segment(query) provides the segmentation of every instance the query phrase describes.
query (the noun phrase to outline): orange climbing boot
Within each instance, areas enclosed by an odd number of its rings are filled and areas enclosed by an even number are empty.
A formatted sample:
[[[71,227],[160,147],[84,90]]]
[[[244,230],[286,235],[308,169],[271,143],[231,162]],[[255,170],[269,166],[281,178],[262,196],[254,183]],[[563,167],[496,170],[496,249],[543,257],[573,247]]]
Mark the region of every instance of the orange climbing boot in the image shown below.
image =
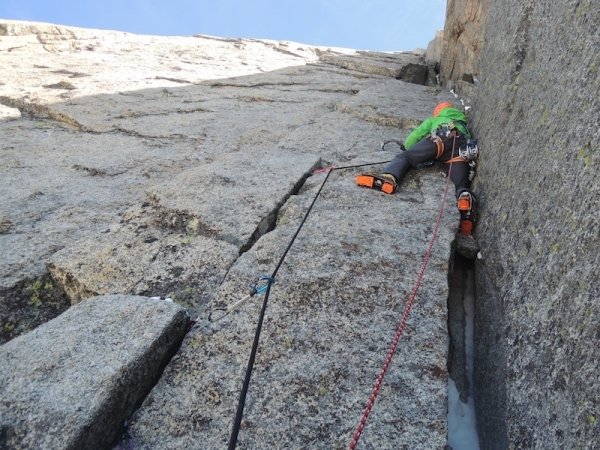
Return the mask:
[[[459,230],[460,234],[467,236],[471,236],[472,234],[473,226],[473,222],[470,220],[466,219],[460,221],[460,228]]]
[[[389,174],[376,175],[368,174],[361,174],[356,177],[356,181],[357,185],[362,186],[381,191],[388,194],[392,194],[396,191],[397,187],[397,183],[393,175]]]
[[[475,217],[475,199],[473,195],[467,191],[463,191],[460,195],[458,199],[458,208],[461,216],[459,233],[464,235],[471,236],[474,225]]]

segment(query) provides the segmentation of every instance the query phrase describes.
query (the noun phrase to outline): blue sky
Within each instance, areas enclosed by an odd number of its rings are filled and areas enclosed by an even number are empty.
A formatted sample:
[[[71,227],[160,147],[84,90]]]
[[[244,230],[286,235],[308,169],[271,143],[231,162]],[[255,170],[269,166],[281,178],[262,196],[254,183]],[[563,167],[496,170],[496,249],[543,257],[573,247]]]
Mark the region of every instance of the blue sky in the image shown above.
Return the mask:
[[[0,0],[0,19],[25,20],[83,27],[116,30],[142,34],[183,36],[197,34],[206,34],[222,37],[260,38],[295,41],[306,44],[386,51],[401,50],[413,50],[418,47],[425,48],[434,37],[436,30],[443,29],[447,0],[246,0],[94,0]]]

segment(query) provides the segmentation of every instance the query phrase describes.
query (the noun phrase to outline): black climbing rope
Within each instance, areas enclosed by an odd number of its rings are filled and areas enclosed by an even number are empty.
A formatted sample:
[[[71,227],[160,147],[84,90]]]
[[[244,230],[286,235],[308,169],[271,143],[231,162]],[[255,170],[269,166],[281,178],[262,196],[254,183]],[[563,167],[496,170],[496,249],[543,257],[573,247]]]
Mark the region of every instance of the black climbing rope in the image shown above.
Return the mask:
[[[375,165],[383,164],[391,162],[391,160],[385,160],[387,161],[382,161],[371,163],[362,164],[346,166],[338,167],[332,167],[334,166],[323,168],[325,169],[319,169],[312,173],[317,173],[322,171],[331,170],[331,171],[336,170],[341,170],[354,168],[365,167]]]
[[[334,168],[330,168],[327,172],[327,174],[298,228],[289,243],[278,263],[269,280],[267,280],[267,286],[256,330],[252,348],[241,393],[239,397],[235,421],[233,426],[228,448],[231,450],[235,449],[243,415],[246,397],[253,369],[255,358],[257,351],[261,332],[271,287],[280,268],[286,256],[307,219],[314,205],[330,175]]]
[[[293,236],[270,277],[262,277],[261,280],[266,280],[266,286],[263,286],[262,290],[265,294],[256,329],[253,343],[241,392],[239,397],[235,419],[230,438],[228,449],[234,450],[236,446],[239,433],[248,390],[253,369],[263,323],[271,287],[275,282],[275,278],[288,253],[306,221],[313,207],[321,193],[332,171],[363,167],[368,166],[389,163],[389,160],[377,162],[339,167],[335,167],[331,166],[313,171],[311,175],[323,172],[327,174],[307,211],[306,212],[298,228]],[[225,311],[227,311],[227,313],[235,308],[239,304],[247,298],[244,298]]]

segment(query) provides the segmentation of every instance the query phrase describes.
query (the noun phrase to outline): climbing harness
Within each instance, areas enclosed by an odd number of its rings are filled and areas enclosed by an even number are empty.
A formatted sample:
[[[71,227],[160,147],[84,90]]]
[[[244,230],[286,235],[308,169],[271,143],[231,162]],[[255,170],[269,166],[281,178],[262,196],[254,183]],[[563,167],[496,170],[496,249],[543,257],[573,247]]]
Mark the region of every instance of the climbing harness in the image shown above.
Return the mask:
[[[436,224],[434,228],[432,237],[427,250],[418,276],[401,320],[387,355],[386,359],[375,384],[375,386],[367,403],[366,407],[360,420],[349,447],[350,450],[354,450],[363,431],[367,420],[378,394],[385,375],[395,351],[417,293],[420,286],[436,240],[446,202],[449,187],[452,164],[450,164],[444,193],[442,203],[439,210]],[[454,154],[455,148],[456,136],[455,134],[453,142],[452,154]]]
[[[441,157],[445,149],[443,139],[447,139],[454,136],[452,156],[454,156],[454,146],[456,137],[459,131],[454,122],[449,122],[440,125],[433,133],[431,137],[432,141],[436,144],[437,150],[437,154],[435,158],[437,159]],[[454,157],[449,161],[456,162]]]
[[[442,156],[442,155],[444,151],[444,144],[441,137],[440,136],[436,134],[431,137],[431,140],[436,144],[437,152],[435,159],[437,159]]]
[[[232,305],[228,307],[224,308],[214,308],[209,314],[207,319],[211,322],[216,322],[222,319],[243,304],[244,302],[257,294],[260,294],[266,291],[269,285],[275,284],[275,280],[268,276],[262,276],[259,280],[259,282],[266,281],[264,285],[258,288],[258,282],[254,285],[249,294],[242,298]],[[222,314],[216,318],[211,317],[217,311],[226,311]]]

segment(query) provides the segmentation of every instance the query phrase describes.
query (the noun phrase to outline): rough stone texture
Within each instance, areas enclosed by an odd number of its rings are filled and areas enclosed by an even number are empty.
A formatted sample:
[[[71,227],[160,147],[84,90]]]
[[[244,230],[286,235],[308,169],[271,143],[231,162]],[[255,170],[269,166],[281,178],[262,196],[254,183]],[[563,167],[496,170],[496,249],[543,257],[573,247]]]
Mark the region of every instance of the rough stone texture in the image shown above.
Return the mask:
[[[170,87],[193,84],[208,79],[217,79],[254,74],[318,61],[320,54],[325,54],[332,49],[299,44],[294,42],[244,39],[230,39],[199,35],[192,37],[165,37],[137,35],[128,33],[60,26],[43,23],[12,21],[3,19],[0,24],[0,59],[2,66],[11,70],[5,72],[0,96],[35,104],[57,101],[100,93],[114,93],[147,88]],[[334,48],[336,54],[355,53],[351,50]]]
[[[0,242],[0,343],[30,330],[65,310],[71,301],[60,283],[52,283],[45,266],[52,254],[88,236],[94,244],[108,228],[116,230],[124,214],[134,206],[138,209],[149,200],[146,190],[179,177],[184,170],[209,161],[218,155],[276,143],[289,131],[306,122],[306,117],[328,111],[319,98],[318,107],[285,91],[272,99],[255,95],[259,91],[275,94],[271,83],[294,91],[312,90],[308,77],[303,88],[290,88],[284,74],[272,81],[267,75],[259,81],[263,88],[246,79],[227,80],[234,88],[216,80],[316,62],[328,49],[286,42],[227,39],[208,37],[156,37],[4,20],[0,25],[0,64],[4,69],[0,86],[1,127]],[[177,293],[195,304],[202,295],[183,282],[172,284],[173,279],[144,288],[139,280],[126,282],[137,289],[118,289],[122,293],[148,292],[151,296]],[[331,80],[324,79],[315,89],[329,102],[349,94],[337,91],[334,73]],[[152,217],[143,220],[155,223],[156,233],[185,232],[177,246],[196,238],[186,230],[163,230],[168,224]],[[220,269],[209,276],[218,284],[227,271],[227,263],[214,261]],[[114,238],[125,246],[134,244],[138,236],[122,236]],[[288,104],[306,103],[307,108],[288,115]],[[66,80],[77,88],[68,90],[43,87],[57,85]],[[66,285],[75,301],[81,298],[71,279]],[[243,105],[273,112],[266,122],[254,110]],[[140,254],[125,259],[140,265],[150,256]],[[88,285],[88,296],[103,289]],[[281,201],[290,193],[288,187],[282,192]],[[116,264],[115,273],[128,270]],[[251,87],[245,94],[235,87]],[[336,54],[354,51],[335,48]],[[132,275],[139,276],[145,269],[136,269]],[[78,248],[87,253],[84,244]]]
[[[475,96],[473,122],[482,150],[475,186],[481,213],[476,234],[484,259],[477,263],[478,289],[476,400],[483,448],[593,449],[600,443],[600,375],[600,304],[599,277],[600,258],[598,206],[600,180],[599,175],[598,135],[600,111],[600,53],[600,5],[591,1],[493,1],[483,15],[492,26],[486,26],[479,87]],[[448,14],[463,14],[459,9]]]
[[[442,178],[432,170],[409,179],[400,196],[393,197],[367,190],[356,190],[353,179],[358,170],[334,172],[283,265],[272,291],[239,439],[239,448],[272,448],[283,447],[334,448],[348,445],[379,371],[418,271],[416,263],[424,253],[436,213]],[[224,448],[229,437],[262,297],[212,325],[204,319],[186,338],[181,349],[159,383],[133,418],[131,430],[136,448],[195,448],[199,439],[208,448]],[[375,408],[360,443],[367,448],[444,448],[446,428],[446,307],[449,248],[437,245],[428,273]],[[211,306],[231,304],[246,293],[259,274],[270,274],[323,180],[325,174],[312,177],[299,195],[292,197],[280,213],[278,228],[263,237],[234,264]],[[440,242],[451,241],[454,235],[456,215],[453,205],[447,207]],[[377,154],[365,154],[360,160],[371,161]],[[165,435],[173,436],[166,444]]]
[[[471,236],[465,236],[459,233],[456,238],[456,252],[462,256],[468,259],[475,259],[480,251],[480,248],[476,240]]]
[[[73,303],[94,295],[113,293],[125,293],[168,296],[186,304],[191,314],[197,315],[198,307],[206,303],[239,254],[273,226],[279,208],[298,182],[319,162],[319,157],[307,154],[292,154],[286,151],[270,154],[254,150],[240,154],[217,155],[211,162],[182,172],[176,179],[151,188],[147,193],[155,207],[151,209],[149,201],[123,218],[125,225],[116,225],[91,240],[84,240],[77,245],[60,251],[53,255],[47,264],[52,276],[61,282]],[[176,281],[165,280],[165,274],[170,274]]]
[[[473,384],[477,426],[481,449],[510,449],[507,429],[508,425],[507,414],[507,381],[506,349],[510,344],[505,337],[507,324],[511,322],[511,318],[506,316],[495,284],[491,277],[484,260],[476,262],[476,291],[474,336],[475,344],[475,355]],[[518,447],[513,443],[512,448],[526,448],[522,446]]]
[[[10,449],[26,448],[33,449],[57,448],[68,449],[104,449],[115,443],[121,426],[155,382],[164,366],[178,346],[189,325],[189,317],[183,309],[169,302],[129,296],[106,296],[94,298],[70,309],[59,317],[0,347],[0,447]]]
[[[473,78],[481,72],[479,60],[481,56],[485,25],[488,0],[448,0],[446,12],[446,20],[444,29],[443,48],[441,55],[441,79],[444,84],[451,80],[453,84],[459,81],[473,83]],[[494,25],[505,13],[499,16],[490,18]]]
[[[35,317],[36,305],[28,303],[34,292],[22,283],[48,279],[60,293],[63,307],[102,292],[170,297],[201,318],[132,424],[137,446],[148,448],[222,447],[229,434],[258,312],[255,299],[221,322],[210,324],[205,320],[209,309],[231,303],[247,293],[260,276],[271,273],[324,176],[306,177],[316,165],[346,166],[389,161],[395,153],[379,150],[382,139],[403,138],[442,101],[456,100],[447,90],[399,81],[394,73],[373,74],[370,68],[415,56],[346,52],[358,65],[344,69],[345,52],[290,43],[210,38],[162,38],[50,26],[4,24],[2,63],[15,70],[0,92],[0,102],[21,114],[0,122],[2,142],[1,243],[8,256],[0,261],[4,304],[19,297],[20,309]],[[239,447],[268,448],[290,445],[325,448],[347,446],[378,375],[429,242],[446,182],[435,167],[415,172],[402,182],[398,196],[357,188],[354,179],[360,171],[382,169],[382,165],[334,172],[279,274],[272,293]],[[448,267],[459,216],[451,195],[421,290],[365,433],[363,446],[397,448],[443,448],[446,440],[446,383]],[[19,329],[14,313],[3,320]]]
[[[423,62],[423,58],[413,54],[364,52],[360,52],[356,55],[347,55],[343,56],[333,55],[324,55],[319,59],[323,62],[343,68],[376,75],[389,76],[412,83],[426,85],[428,78],[428,67]]]
[[[4,105],[0,105],[0,120],[2,119],[6,119],[19,118],[21,115],[20,111],[16,108],[14,108],[8,107]],[[2,233],[2,231],[0,228],[0,233]]]
[[[426,50],[425,57],[427,61],[436,63],[440,63],[442,59],[443,48],[444,42],[444,30],[437,30],[434,39],[430,41]]]
[[[72,304],[77,303],[91,296],[113,293],[125,293],[169,297],[186,306],[191,315],[196,315],[209,298],[239,254],[238,248],[224,241],[212,239],[185,230],[175,230],[153,225],[150,207],[135,208],[126,215],[124,224],[114,225],[92,239],[85,239],[52,255],[47,264],[52,277],[62,285]]]

